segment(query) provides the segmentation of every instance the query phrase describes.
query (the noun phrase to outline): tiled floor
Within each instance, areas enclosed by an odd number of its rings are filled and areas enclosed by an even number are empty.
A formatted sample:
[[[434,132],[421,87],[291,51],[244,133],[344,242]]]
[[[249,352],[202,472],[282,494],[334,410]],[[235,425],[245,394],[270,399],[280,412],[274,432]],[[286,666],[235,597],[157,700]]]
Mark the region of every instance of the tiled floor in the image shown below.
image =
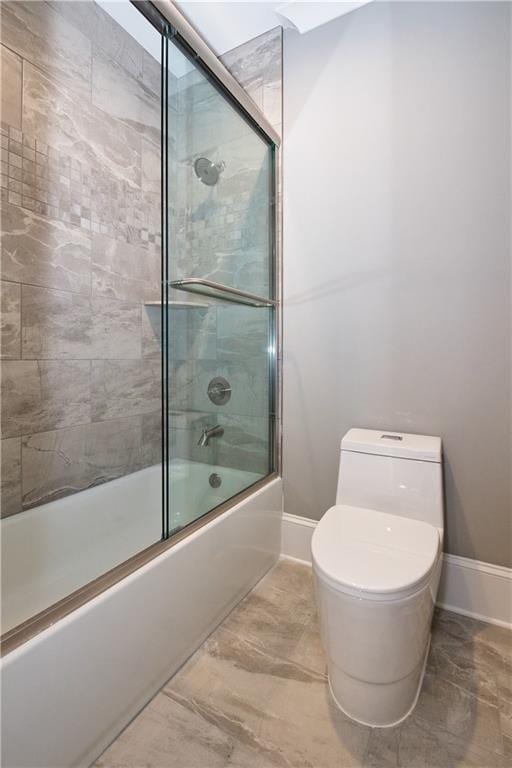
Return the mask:
[[[281,560],[95,763],[98,768],[304,768],[344,768],[350,766],[385,768],[451,768],[457,766],[502,767],[512,765],[512,632],[442,611],[436,614],[429,663],[420,700],[413,714],[397,728],[373,729],[356,724],[344,716],[330,701],[325,674],[325,660],[319,639],[310,568]]]

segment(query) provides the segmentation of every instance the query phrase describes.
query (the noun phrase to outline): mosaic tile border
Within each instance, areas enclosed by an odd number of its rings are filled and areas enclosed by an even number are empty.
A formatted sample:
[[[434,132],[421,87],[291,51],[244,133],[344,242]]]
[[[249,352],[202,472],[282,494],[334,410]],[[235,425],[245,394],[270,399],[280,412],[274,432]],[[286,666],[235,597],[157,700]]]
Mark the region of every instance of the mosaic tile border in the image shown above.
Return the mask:
[[[152,225],[159,215],[160,203],[158,195],[130,187],[127,182],[114,179],[110,171],[100,166],[89,166],[36,140],[30,135],[2,122],[1,127],[1,177],[2,199],[40,215],[79,227],[88,232],[104,234],[115,239],[133,243],[149,243],[160,245],[162,233]],[[155,218],[154,206],[158,207],[158,214]]]

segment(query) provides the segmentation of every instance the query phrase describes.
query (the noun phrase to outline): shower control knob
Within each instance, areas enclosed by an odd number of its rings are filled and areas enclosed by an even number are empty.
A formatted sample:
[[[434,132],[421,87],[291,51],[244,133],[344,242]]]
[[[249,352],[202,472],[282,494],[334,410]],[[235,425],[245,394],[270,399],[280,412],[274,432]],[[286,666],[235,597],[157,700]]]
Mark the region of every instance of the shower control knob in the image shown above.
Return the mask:
[[[231,394],[231,387],[228,381],[222,377],[214,377],[209,383],[207,393],[210,401],[216,405],[225,405],[230,400]]]

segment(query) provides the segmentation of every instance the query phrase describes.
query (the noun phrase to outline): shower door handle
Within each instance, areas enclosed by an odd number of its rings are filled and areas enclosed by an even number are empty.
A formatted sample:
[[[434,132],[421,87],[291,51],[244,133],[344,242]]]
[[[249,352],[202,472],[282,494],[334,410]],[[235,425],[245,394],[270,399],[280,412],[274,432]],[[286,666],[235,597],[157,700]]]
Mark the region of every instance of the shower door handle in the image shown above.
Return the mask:
[[[238,304],[255,307],[274,307],[278,305],[278,301],[268,298],[259,296],[255,294],[230,287],[202,278],[188,278],[179,280],[169,281],[170,287],[179,290],[205,295],[214,298]]]

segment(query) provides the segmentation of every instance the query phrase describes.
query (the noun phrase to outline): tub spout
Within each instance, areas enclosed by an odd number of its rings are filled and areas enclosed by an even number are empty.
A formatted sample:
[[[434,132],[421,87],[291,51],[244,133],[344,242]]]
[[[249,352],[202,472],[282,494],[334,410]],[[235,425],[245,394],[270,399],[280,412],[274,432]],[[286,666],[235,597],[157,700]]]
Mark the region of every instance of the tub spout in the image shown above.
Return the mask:
[[[197,444],[202,447],[207,447],[211,438],[222,437],[224,433],[224,429],[218,425],[208,429],[204,428],[201,436]]]

